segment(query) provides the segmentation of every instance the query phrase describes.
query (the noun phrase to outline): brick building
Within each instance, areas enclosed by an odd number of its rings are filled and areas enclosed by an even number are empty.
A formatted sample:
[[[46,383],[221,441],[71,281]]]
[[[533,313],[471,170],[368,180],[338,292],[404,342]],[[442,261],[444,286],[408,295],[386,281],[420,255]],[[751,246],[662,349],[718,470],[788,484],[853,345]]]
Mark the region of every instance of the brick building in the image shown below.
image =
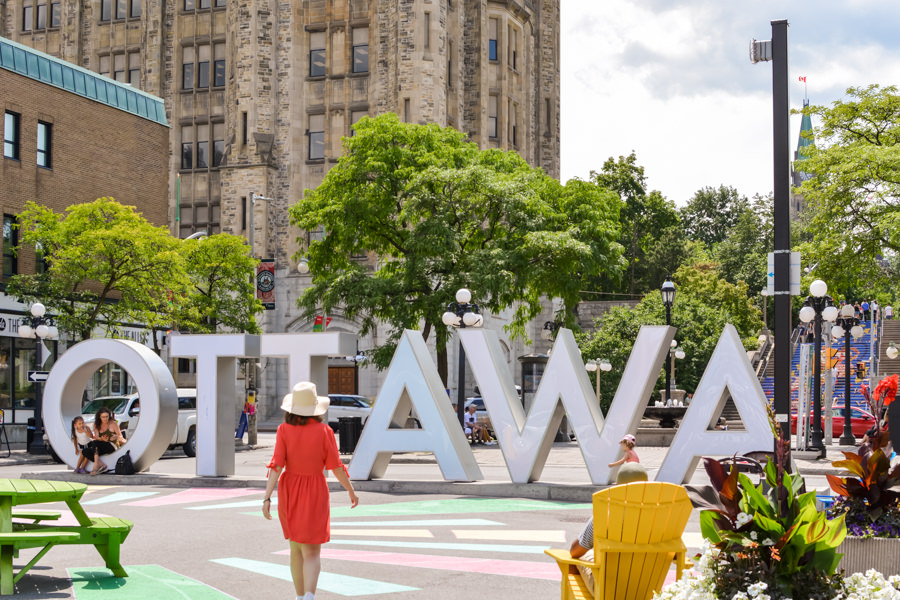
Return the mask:
[[[60,213],[71,204],[87,202],[109,195],[123,203],[136,206],[148,220],[158,225],[167,224],[167,176],[169,131],[162,99],[0,37],[0,109],[3,113],[3,154],[0,160],[0,203],[3,219],[3,279],[18,273],[33,273],[37,263],[33,251],[25,249],[16,256],[12,251],[17,242],[14,222],[27,200],[35,201]],[[18,323],[26,308],[4,294],[0,294],[0,408],[7,410],[6,421],[23,423],[31,414],[32,386],[26,380],[27,371],[34,368],[35,341],[17,338]]]
[[[248,237],[258,258],[275,259],[276,307],[265,314],[261,325],[266,332],[307,331],[314,325],[300,318],[294,302],[309,278],[298,273],[293,255],[317,232],[299,232],[289,226],[287,210],[308,188],[316,187],[341,154],[341,139],[361,116],[393,111],[406,121],[454,126],[482,146],[512,149],[553,176],[559,176],[559,0],[300,0],[293,2],[246,0],[0,0],[0,34],[164,98],[172,132],[169,142],[169,220],[173,232],[183,238],[198,231],[227,232]],[[356,326],[333,314],[331,327],[355,332]],[[287,388],[279,366],[278,394]],[[377,384],[373,381],[363,393],[372,393]]]

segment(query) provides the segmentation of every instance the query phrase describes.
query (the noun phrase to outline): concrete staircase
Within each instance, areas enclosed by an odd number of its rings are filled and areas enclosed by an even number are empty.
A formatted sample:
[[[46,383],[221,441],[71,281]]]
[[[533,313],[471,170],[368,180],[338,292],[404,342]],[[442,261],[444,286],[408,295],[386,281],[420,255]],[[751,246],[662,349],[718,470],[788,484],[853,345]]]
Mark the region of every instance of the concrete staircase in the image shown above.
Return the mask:
[[[878,379],[895,374],[900,374],[900,357],[893,359],[888,358],[886,351],[889,346],[890,342],[894,342],[895,346],[900,350],[900,320],[884,320],[881,339],[879,344]]]

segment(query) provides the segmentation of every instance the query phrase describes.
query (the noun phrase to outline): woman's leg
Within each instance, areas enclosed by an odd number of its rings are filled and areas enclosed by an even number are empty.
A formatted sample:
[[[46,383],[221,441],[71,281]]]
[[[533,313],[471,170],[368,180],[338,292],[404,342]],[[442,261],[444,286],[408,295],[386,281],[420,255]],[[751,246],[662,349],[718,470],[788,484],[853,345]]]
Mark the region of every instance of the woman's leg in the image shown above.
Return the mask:
[[[299,544],[301,550],[303,555],[303,578],[304,588],[303,593],[315,593],[321,566],[320,554],[321,544]]]
[[[290,560],[291,572],[296,594],[298,597],[304,595],[304,566],[305,566],[303,554],[301,549],[302,545],[296,542],[290,541]]]

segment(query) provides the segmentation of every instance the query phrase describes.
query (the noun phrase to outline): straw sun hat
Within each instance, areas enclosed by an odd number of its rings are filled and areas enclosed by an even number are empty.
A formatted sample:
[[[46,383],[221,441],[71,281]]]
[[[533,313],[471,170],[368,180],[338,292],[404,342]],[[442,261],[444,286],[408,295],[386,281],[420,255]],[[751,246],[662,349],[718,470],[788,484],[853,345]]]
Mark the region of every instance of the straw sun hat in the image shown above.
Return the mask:
[[[330,404],[330,399],[326,396],[318,396],[315,383],[310,382],[299,382],[293,388],[292,392],[284,396],[281,407],[284,411],[301,416],[318,416],[326,413]]]

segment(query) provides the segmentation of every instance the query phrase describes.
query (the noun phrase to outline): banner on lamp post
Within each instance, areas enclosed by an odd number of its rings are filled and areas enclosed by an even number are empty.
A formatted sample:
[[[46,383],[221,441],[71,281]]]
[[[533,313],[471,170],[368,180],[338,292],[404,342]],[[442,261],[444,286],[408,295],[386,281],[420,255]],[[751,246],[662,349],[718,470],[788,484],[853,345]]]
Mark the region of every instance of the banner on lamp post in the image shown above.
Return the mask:
[[[274,310],[275,306],[275,296],[274,292],[275,284],[275,259],[261,259],[257,266],[256,283],[257,299],[261,301],[265,310]]]

